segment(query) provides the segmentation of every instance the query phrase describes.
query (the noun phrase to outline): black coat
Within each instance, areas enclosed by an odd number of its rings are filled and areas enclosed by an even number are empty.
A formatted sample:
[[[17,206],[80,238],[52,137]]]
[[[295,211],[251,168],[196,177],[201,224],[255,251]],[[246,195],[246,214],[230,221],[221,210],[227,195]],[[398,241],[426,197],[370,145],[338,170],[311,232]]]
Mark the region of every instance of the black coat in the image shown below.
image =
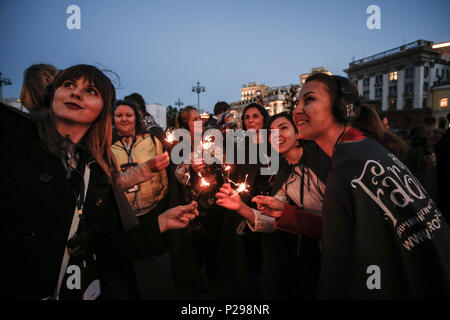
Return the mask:
[[[0,136],[2,148],[1,164],[3,169],[0,189],[2,193],[2,215],[0,225],[0,298],[16,298],[39,299],[48,297],[53,295],[75,207],[74,190],[78,191],[79,181],[75,173],[69,180],[61,160],[43,149],[35,123],[26,115],[5,105],[0,105]],[[133,229],[125,234],[110,183],[98,164],[94,163],[90,166],[91,174],[83,212],[86,222],[85,228],[88,250],[96,253],[101,268],[102,298],[139,298],[132,266],[132,258],[145,256],[161,252],[165,249],[164,240],[160,234],[156,215],[153,221]],[[83,163],[90,155],[85,154],[81,158]]]
[[[331,160],[332,166],[327,182],[323,211],[323,246],[321,260],[322,265],[319,286],[319,297],[327,299],[430,299],[450,297],[450,229],[431,199],[417,180],[404,165],[389,152],[373,140],[367,138],[362,140],[338,144]]]

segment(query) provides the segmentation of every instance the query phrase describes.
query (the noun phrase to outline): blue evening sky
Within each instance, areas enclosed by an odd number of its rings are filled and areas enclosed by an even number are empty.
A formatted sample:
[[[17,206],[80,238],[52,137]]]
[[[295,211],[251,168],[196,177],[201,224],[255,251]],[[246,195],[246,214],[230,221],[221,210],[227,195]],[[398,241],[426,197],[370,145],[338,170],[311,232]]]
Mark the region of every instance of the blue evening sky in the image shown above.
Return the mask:
[[[309,72],[311,68],[322,66],[334,73],[344,75],[349,62],[420,39],[437,42],[450,41],[450,0],[388,0],[326,0],[307,1],[297,0],[221,0],[164,0],[130,0],[126,1],[106,0],[1,0],[0,5],[0,71],[14,83],[3,88],[3,97],[19,97],[24,68],[36,63],[50,63],[61,69],[79,63],[93,64],[115,71],[120,77],[120,87],[117,91],[118,99],[133,92],[141,93],[147,102],[173,106],[179,97],[185,104],[197,105],[197,94],[190,91],[197,81],[207,89],[200,97],[200,108],[210,111],[219,100],[230,102],[240,100],[240,86],[253,81],[275,86],[298,83],[300,74]],[[74,4],[81,8],[81,30],[70,30],[66,27],[67,7]],[[367,7],[373,4],[381,8],[381,30],[370,30],[366,27]]]

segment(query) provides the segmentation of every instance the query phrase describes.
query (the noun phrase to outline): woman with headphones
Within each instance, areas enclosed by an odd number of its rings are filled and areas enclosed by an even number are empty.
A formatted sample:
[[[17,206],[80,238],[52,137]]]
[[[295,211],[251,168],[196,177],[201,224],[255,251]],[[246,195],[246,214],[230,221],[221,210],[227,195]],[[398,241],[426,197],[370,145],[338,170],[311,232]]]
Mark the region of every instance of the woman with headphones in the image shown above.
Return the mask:
[[[359,118],[365,107],[360,105],[356,87],[346,78],[318,73],[310,76],[301,89],[293,116],[301,139],[314,140],[331,159],[331,170],[327,180],[323,210],[322,253],[318,297],[328,299],[382,299],[448,297],[450,292],[450,230],[438,209],[418,181],[395,155],[366,133],[359,123]]]

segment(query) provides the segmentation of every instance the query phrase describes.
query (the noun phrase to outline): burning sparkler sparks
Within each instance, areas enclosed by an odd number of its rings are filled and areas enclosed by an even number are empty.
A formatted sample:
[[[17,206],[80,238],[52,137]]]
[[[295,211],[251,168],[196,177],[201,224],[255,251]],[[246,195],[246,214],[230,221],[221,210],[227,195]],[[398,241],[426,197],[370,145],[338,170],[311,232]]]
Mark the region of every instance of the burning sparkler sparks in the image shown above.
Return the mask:
[[[166,132],[166,139],[165,139],[168,143],[172,143],[176,140],[175,133],[173,128],[168,128]]]
[[[234,194],[229,198],[231,198],[241,193],[245,192],[249,192],[249,185],[245,182],[247,182],[248,174],[246,174],[244,182],[240,183],[236,183],[229,179],[229,181],[237,187],[234,191]]]
[[[231,167],[230,165],[224,164],[222,167],[223,171],[222,176],[223,177],[225,181],[229,181],[231,179],[229,179],[231,171]],[[228,173],[227,174],[227,175],[225,178],[224,172]]]
[[[210,186],[210,183],[204,179],[204,178],[199,171],[198,175],[201,179],[201,183],[200,186],[202,187],[206,187]]]
[[[200,142],[200,145],[203,150],[207,150],[211,149],[214,145],[213,136],[208,136],[204,138],[204,141]]]

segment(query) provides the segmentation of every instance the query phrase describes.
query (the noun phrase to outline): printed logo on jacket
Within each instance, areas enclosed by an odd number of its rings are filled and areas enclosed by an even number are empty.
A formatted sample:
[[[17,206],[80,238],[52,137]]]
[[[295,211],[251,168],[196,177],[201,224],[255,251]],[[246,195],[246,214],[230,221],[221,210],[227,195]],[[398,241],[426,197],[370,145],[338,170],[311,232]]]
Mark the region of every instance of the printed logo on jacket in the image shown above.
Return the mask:
[[[374,160],[367,160],[364,165],[361,175],[357,178],[351,181],[351,186],[356,189],[360,188],[375,202],[377,206],[383,210],[385,217],[391,221],[396,233],[405,249],[411,251],[420,244],[433,238],[433,233],[439,230],[442,224],[442,215],[417,179],[413,176],[405,165],[392,154],[388,154],[387,160],[384,164]]]

